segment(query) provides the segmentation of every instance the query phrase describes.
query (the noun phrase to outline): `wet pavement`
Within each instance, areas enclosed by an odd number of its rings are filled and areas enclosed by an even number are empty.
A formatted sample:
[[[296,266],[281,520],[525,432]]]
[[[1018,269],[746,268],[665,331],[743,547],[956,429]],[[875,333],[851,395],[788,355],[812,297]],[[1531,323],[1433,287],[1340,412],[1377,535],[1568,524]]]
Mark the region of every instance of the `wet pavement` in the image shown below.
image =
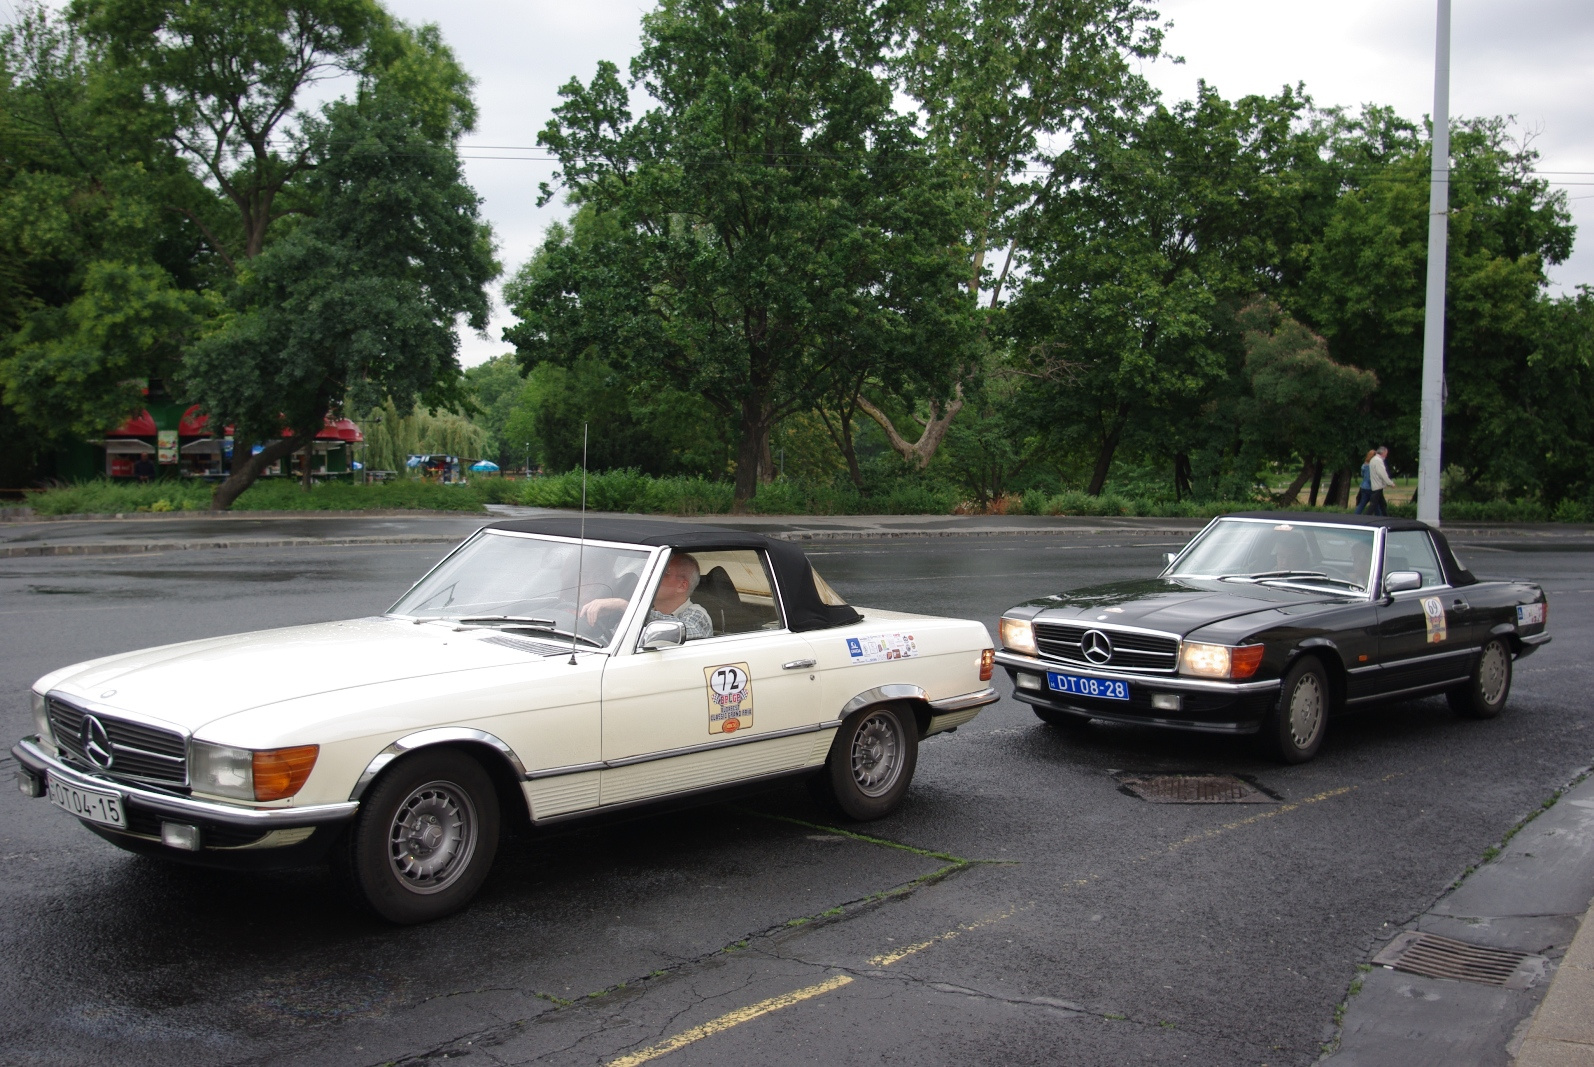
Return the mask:
[[[1594,558],[1577,539],[1454,533],[1464,560],[1479,573],[1542,579],[1551,592],[1554,644],[1519,665],[1511,707],[1491,723],[1456,720],[1441,699],[1397,702],[1336,721],[1316,762],[1287,769],[1257,756],[1245,742],[1107,726],[1062,735],[1007,699],[955,733],[925,743],[908,803],[891,818],[863,827],[829,827],[800,787],[626,823],[508,841],[481,896],[466,913],[417,929],[389,929],[356,913],[318,872],[244,876],[187,869],[120,853],[42,802],[3,792],[0,850],[11,872],[0,895],[0,1063],[377,1063],[464,1059],[468,1063],[1312,1063],[1337,1037],[1335,1014],[1363,963],[1594,755],[1594,711],[1588,707]],[[126,649],[213,634],[380,612],[448,548],[444,543],[364,544],[0,559],[0,732],[28,733],[27,683],[55,665]],[[994,620],[1004,607],[1040,592],[1151,571],[1180,538],[1144,528],[1070,534],[817,543],[808,549],[819,571],[856,604]],[[1119,792],[1112,771],[1249,774],[1283,801],[1229,806],[1152,805]],[[463,515],[384,530],[313,518],[324,536],[440,536],[481,522]]]

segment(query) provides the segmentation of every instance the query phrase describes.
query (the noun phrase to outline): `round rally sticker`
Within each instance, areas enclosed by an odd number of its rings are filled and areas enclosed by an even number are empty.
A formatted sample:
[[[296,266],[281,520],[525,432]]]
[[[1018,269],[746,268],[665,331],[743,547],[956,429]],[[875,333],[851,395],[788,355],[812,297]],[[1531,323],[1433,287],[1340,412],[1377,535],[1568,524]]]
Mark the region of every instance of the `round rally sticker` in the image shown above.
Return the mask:
[[[752,726],[753,698],[749,665],[745,662],[704,668],[708,700],[708,725],[710,733],[732,733]]]

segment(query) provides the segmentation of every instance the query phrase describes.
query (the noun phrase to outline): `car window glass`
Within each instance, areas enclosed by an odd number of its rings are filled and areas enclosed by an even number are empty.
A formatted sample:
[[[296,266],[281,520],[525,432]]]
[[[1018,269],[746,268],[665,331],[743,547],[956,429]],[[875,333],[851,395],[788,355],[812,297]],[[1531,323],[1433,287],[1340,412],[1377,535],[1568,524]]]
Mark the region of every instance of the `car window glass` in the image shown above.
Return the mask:
[[[1415,571],[1421,574],[1423,587],[1442,585],[1444,581],[1433,545],[1427,533],[1421,530],[1390,531],[1387,536],[1384,574],[1396,571]]]
[[[782,625],[767,567],[761,553],[755,550],[718,550],[691,552],[700,569],[700,579],[689,600],[707,611],[713,626],[713,636],[779,629]]]
[[[1323,528],[1305,528],[1304,532],[1310,543],[1316,569],[1331,577],[1350,582],[1365,589],[1368,581],[1373,553],[1374,537],[1372,530],[1342,530]]]
[[[1374,535],[1370,529],[1330,527],[1288,522],[1238,521],[1222,521],[1209,528],[1186,552],[1173,574],[1197,576],[1244,575],[1296,571],[1318,572],[1365,587],[1371,565]]]

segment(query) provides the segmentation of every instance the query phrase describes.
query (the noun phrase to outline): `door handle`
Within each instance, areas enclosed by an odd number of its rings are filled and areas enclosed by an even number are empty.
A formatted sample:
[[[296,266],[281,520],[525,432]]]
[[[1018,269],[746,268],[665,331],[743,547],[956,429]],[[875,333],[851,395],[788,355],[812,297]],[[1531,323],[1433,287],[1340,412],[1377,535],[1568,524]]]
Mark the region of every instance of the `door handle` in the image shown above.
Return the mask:
[[[1465,611],[1470,610],[1470,604],[1463,598],[1456,598],[1452,604],[1452,609],[1456,611]]]
[[[782,670],[796,670],[809,669],[816,666],[816,660],[812,659],[801,659],[787,662],[782,665]]]

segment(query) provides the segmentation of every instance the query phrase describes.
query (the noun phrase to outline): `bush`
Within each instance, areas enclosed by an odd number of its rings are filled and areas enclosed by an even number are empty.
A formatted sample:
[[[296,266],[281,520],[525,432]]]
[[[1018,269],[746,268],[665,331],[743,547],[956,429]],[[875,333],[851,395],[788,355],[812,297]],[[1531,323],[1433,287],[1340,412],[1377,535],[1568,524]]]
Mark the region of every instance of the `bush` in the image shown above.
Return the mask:
[[[318,483],[306,494],[297,479],[273,478],[259,481],[237,499],[233,511],[299,510],[382,510],[481,511],[481,498],[473,486],[448,485],[407,479],[370,485],[333,482]],[[159,480],[144,485],[100,479],[34,494],[29,502],[38,515],[139,513],[208,510],[215,486],[211,482]]]

